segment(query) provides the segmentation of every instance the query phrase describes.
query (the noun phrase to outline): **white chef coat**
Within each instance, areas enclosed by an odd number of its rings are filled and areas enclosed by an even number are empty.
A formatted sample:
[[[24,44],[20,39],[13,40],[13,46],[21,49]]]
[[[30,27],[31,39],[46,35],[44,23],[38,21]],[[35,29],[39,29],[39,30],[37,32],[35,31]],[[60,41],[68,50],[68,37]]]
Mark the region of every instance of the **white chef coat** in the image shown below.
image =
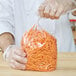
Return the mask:
[[[0,34],[4,33],[5,32],[9,32],[13,34],[15,38],[16,42],[16,44],[20,46],[21,39],[24,32],[29,30],[34,24],[38,24],[49,33],[55,36],[57,40],[57,45],[58,51],[63,52],[72,52],[76,51],[75,48],[74,42],[73,39],[72,31],[70,25],[70,23],[68,19],[67,14],[60,17],[60,19],[56,20],[47,19],[43,18],[40,19],[38,23],[38,18],[39,18],[37,14],[37,12],[39,5],[44,1],[42,0],[0,0]]]

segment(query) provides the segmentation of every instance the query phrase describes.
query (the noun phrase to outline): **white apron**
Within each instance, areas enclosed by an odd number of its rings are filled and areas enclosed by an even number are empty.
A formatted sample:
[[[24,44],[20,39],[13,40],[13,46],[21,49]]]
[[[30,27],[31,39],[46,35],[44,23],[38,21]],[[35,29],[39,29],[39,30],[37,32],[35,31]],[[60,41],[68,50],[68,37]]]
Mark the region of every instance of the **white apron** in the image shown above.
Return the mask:
[[[38,18],[37,14],[37,10],[39,6],[43,1],[44,0],[15,0],[15,6],[14,4],[15,8],[14,10],[15,20],[15,34],[16,44],[20,46],[21,39],[24,32],[30,29],[33,25],[33,24],[37,24]],[[44,19],[42,18],[41,20],[40,18],[39,25],[43,28],[48,32],[56,37],[57,41],[57,45],[58,51],[63,52],[71,52],[75,51],[75,47],[74,43],[71,29],[70,24],[68,20],[68,19],[67,15],[62,16],[59,20]]]

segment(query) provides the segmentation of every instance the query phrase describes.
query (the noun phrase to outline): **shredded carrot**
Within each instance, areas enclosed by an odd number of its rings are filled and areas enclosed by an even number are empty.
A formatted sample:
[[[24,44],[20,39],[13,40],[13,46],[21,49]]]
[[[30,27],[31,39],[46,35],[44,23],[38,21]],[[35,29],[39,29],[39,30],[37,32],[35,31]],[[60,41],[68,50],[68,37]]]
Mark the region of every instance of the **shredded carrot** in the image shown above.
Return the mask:
[[[28,60],[26,65],[26,69],[28,70],[41,71],[51,71],[56,69],[57,55],[57,48],[56,39],[51,35],[45,31],[44,30],[40,30],[36,27],[34,27],[30,29],[29,32],[26,32],[23,37],[21,42],[21,46],[23,50],[27,53],[27,60]]]

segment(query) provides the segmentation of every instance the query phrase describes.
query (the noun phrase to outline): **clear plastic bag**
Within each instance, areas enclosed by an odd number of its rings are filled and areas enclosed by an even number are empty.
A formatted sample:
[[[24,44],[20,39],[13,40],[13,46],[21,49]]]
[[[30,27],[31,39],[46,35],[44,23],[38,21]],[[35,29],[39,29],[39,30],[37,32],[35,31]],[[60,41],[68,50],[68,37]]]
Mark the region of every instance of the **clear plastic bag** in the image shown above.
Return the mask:
[[[27,70],[42,71],[51,71],[56,69],[57,55],[57,48],[56,39],[51,35],[44,30],[39,27],[40,26],[34,25],[27,33],[26,31],[22,38],[21,45],[22,49],[27,53],[27,61],[26,68]]]

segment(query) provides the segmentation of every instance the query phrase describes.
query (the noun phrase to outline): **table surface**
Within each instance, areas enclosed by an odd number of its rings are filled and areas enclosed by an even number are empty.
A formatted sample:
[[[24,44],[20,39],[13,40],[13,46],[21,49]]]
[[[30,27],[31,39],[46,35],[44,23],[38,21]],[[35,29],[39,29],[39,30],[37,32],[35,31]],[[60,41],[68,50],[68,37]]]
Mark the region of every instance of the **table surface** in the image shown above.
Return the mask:
[[[76,76],[76,53],[58,53],[57,62],[57,69],[55,71],[49,72],[42,72],[28,71],[23,71],[19,70],[11,69],[8,64],[4,61],[2,57],[2,53],[0,53],[0,76]]]

